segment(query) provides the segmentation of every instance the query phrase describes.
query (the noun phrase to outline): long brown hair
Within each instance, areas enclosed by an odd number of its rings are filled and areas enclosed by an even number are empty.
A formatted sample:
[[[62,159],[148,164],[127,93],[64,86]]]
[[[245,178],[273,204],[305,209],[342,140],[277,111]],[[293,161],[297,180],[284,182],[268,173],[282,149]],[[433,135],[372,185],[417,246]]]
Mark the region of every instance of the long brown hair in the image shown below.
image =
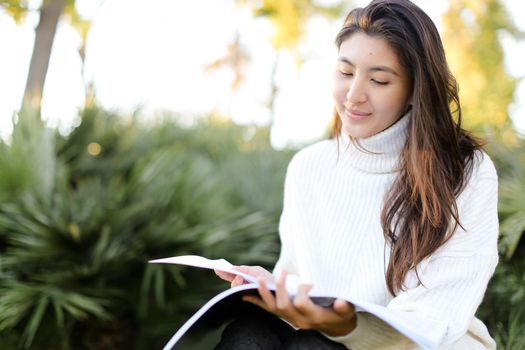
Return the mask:
[[[412,83],[411,106],[411,116],[408,127],[408,137],[400,156],[401,170],[386,196],[381,217],[381,221],[385,237],[390,246],[390,256],[385,279],[392,295],[404,288],[403,283],[408,272],[414,268],[417,276],[416,266],[449,240],[452,234],[460,224],[456,200],[472,171],[475,150],[482,148],[482,143],[461,128],[461,112],[457,83],[448,67],[443,46],[437,29],[426,13],[408,0],[374,0],[368,6],[352,10],[348,15],[336,39],[337,48],[352,34],[359,32],[386,40],[396,52],[401,63],[408,73]],[[341,121],[335,111],[332,135],[338,137],[341,131]]]

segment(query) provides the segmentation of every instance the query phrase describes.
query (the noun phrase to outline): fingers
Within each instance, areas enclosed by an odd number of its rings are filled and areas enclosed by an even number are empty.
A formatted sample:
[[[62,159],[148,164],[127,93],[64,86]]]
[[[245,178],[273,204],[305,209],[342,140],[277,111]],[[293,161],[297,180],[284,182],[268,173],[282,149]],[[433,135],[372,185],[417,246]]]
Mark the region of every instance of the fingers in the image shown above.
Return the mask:
[[[259,292],[261,299],[257,300],[249,298],[253,303],[262,307],[266,310],[274,314],[287,320],[287,321],[300,328],[306,328],[306,324],[303,320],[304,318],[294,306],[292,300],[285,287],[286,276],[286,272],[282,272],[278,277],[276,281],[275,296],[272,293],[268,288],[264,280],[260,277],[258,281],[259,283]]]
[[[214,269],[215,274],[222,279],[229,282],[232,282],[236,275],[219,270]]]
[[[246,274],[256,277],[262,277],[268,282],[273,282],[273,275],[269,272],[263,268],[259,266],[234,266],[233,269]],[[215,274],[224,280],[230,282],[232,287],[247,283],[245,279],[241,276],[236,275],[236,274],[214,269]]]
[[[214,270],[215,274],[224,280],[231,283],[231,287],[233,287],[244,284],[245,280],[240,276],[222,271],[220,270]]]
[[[243,277],[239,276],[235,276],[235,277],[231,282],[231,287],[235,287],[244,284],[245,281]]]
[[[278,276],[276,280],[275,301],[276,305],[276,309],[281,311],[285,311],[292,308],[292,302],[285,285],[286,281],[287,273],[283,270]]]
[[[259,286],[258,291],[261,298],[271,312],[276,313],[276,301],[273,295],[269,289],[268,288],[265,281],[262,277],[259,277],[258,280]]]
[[[299,310],[303,314],[311,314],[316,311],[319,307],[314,304],[308,294],[311,289],[314,286],[306,284],[301,284],[298,289],[297,294],[293,300],[293,304],[295,308]]]
[[[274,278],[273,274],[268,271],[265,269],[259,266],[248,266],[242,265],[244,266],[234,266],[233,268],[238,271],[252,276],[257,278],[262,277],[267,283],[273,282]]]
[[[355,314],[355,307],[350,303],[343,299],[336,299],[334,302],[333,307],[332,307],[335,313],[344,318],[348,319],[352,318]]]
[[[275,297],[269,289],[263,277],[258,277],[259,288],[258,286],[259,297],[251,295],[247,295],[243,296],[243,300],[258,306],[265,310],[278,316],[284,319],[296,327],[303,329],[316,329],[333,336],[338,336],[347,334],[355,329],[357,322],[355,315],[355,309],[354,305],[342,299],[336,299],[331,308],[324,308],[314,304],[309,295],[312,285],[303,284],[299,286],[296,296],[291,299],[285,287],[286,277],[285,271],[277,277],[275,284]]]

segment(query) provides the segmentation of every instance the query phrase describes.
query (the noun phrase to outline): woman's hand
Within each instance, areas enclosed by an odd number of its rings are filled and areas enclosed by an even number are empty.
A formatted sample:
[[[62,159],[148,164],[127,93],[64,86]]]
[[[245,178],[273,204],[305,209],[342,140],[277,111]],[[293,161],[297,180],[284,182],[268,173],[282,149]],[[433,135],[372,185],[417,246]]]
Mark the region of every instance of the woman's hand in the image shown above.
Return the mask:
[[[274,276],[270,272],[263,268],[259,266],[234,266],[233,268],[238,271],[252,276],[258,279],[262,279],[266,283],[274,283]],[[230,282],[232,287],[248,283],[248,281],[245,281],[243,277],[238,275],[233,274],[218,270],[214,270],[217,276],[226,281]]]
[[[331,308],[325,308],[314,304],[308,295],[312,285],[301,285],[296,296],[292,300],[285,288],[286,273],[282,272],[277,279],[275,297],[267,287],[265,278],[258,278],[260,298],[255,296],[249,295],[243,296],[243,300],[250,302],[286,320],[296,327],[302,329],[314,329],[322,332],[330,336],[343,336],[355,330],[356,324],[355,309],[353,305],[342,299],[336,299]]]

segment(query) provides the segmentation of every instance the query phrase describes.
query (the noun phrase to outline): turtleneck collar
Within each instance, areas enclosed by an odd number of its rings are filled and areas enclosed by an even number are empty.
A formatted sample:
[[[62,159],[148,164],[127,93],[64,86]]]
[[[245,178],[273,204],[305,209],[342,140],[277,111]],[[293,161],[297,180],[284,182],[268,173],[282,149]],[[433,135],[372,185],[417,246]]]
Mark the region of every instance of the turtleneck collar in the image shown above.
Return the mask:
[[[340,152],[340,160],[359,170],[370,173],[390,173],[398,171],[398,164],[401,151],[405,145],[408,133],[408,125],[412,114],[408,112],[395,123],[386,129],[378,133],[366,138],[357,139],[357,143],[351,141],[347,134],[342,134],[339,141],[340,145],[339,154]]]

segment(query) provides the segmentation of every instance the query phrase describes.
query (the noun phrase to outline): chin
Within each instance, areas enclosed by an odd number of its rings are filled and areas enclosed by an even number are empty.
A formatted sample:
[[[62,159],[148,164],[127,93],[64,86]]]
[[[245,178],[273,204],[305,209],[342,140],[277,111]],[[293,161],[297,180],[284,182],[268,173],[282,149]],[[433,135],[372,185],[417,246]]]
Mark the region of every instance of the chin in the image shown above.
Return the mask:
[[[359,139],[366,138],[372,135],[368,130],[362,130],[354,128],[347,128],[343,126],[342,131],[343,129],[343,133],[352,138]]]

